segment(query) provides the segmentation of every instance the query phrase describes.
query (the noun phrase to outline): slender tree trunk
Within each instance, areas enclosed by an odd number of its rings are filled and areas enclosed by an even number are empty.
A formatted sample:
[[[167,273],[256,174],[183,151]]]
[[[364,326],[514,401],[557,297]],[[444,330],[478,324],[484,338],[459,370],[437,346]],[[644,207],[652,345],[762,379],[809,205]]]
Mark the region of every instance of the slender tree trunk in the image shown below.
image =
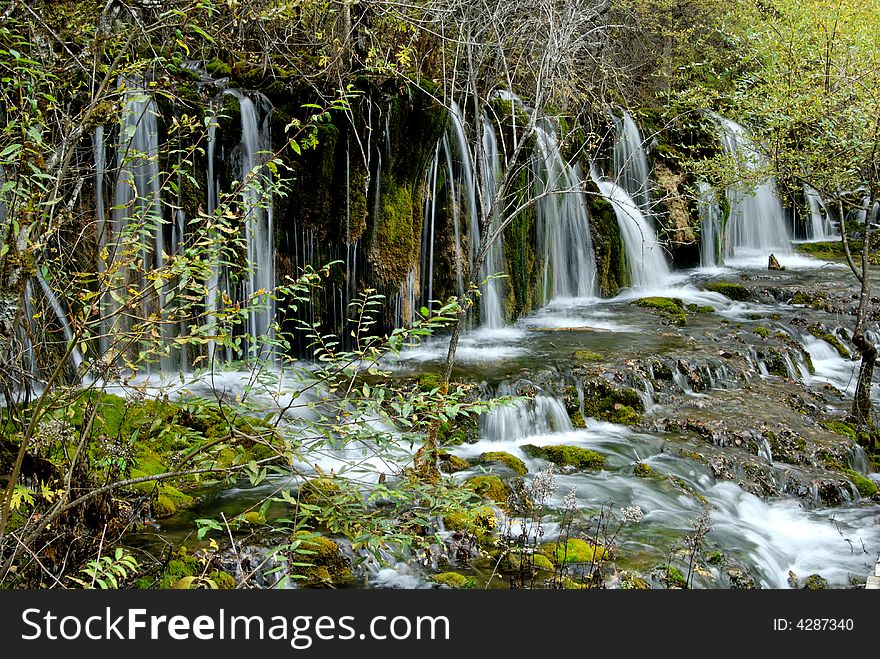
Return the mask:
[[[860,428],[873,429],[871,391],[874,371],[877,360],[877,347],[867,338],[865,330],[871,307],[871,294],[869,265],[871,226],[876,219],[872,211],[873,199],[868,201],[868,211],[865,217],[864,236],[861,257],[861,288],[856,322],[853,335],[853,344],[860,354],[862,359],[859,371],[856,390],[851,411],[852,418]]]

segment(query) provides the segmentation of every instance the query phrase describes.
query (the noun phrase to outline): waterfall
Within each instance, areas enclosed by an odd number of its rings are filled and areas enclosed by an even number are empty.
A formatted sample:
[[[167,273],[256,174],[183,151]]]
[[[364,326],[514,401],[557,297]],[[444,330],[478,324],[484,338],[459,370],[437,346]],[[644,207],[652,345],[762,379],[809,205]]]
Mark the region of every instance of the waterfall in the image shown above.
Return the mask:
[[[658,242],[653,228],[636,203],[622,187],[611,181],[602,179],[594,169],[592,175],[601,193],[613,206],[621,234],[628,271],[632,286],[638,288],[659,285],[668,280],[671,273],[664,251]]]
[[[701,251],[701,267],[712,267],[718,265],[721,261],[720,249],[721,223],[721,211],[714,190],[706,182],[698,182],[698,196],[697,200],[699,216],[701,221],[700,239]]]
[[[557,398],[540,391],[533,399],[518,399],[494,409],[482,417],[482,427],[481,436],[491,441],[508,442],[533,436],[550,434],[556,432],[567,432],[572,430],[571,422],[564,404]],[[516,392],[509,383],[501,383],[495,396],[515,396]]]
[[[820,194],[814,189],[805,183],[802,188],[810,210],[810,223],[806,225],[809,229],[807,237],[808,240],[821,241],[836,239],[840,236],[835,229],[831,221],[831,214]]]
[[[730,208],[730,215],[725,227],[724,241],[725,245],[725,257],[740,256],[749,253],[759,253],[765,257],[771,253],[786,253],[790,251],[790,239],[785,224],[782,207],[773,178],[769,178],[756,185],[753,192],[746,192],[734,184],[727,188],[727,197]],[[744,127],[726,118],[715,116],[722,129],[722,145],[726,154],[735,159],[744,167],[755,172],[766,169],[766,159],[758,152]]]
[[[72,344],[74,340],[74,335],[66,314],[57,296],[39,270],[35,275],[42,289],[45,296],[62,328],[68,345]],[[78,376],[80,375],[80,368],[83,358],[78,346],[73,346],[70,357],[74,369]]]
[[[231,89],[224,92],[238,99],[241,119],[241,140],[237,150],[237,164],[239,180],[242,185],[241,194],[247,255],[248,270],[241,292],[241,300],[251,300],[251,307],[248,313],[247,330],[250,340],[256,343],[256,349],[250,356],[270,356],[274,352],[260,345],[265,337],[271,337],[275,318],[275,304],[270,294],[276,286],[272,194],[267,188],[268,175],[263,169],[263,154],[271,149],[269,126],[270,104],[262,95],[258,96],[259,105],[238,90]],[[260,123],[261,112],[264,119]]]
[[[547,120],[539,120],[536,124],[536,150],[533,158],[536,204],[536,220],[539,242],[543,247],[545,265],[543,288],[546,300],[554,297],[571,298],[595,297],[598,293],[595,259],[589,225],[589,217],[582,184],[582,175],[579,166],[571,167],[562,156],[556,132]]]
[[[480,273],[480,280],[486,282],[481,292],[480,303],[481,324],[485,327],[496,329],[505,326],[505,315],[502,303],[504,292],[504,280],[497,277],[492,279],[488,278],[504,272],[503,240],[500,234],[488,247]],[[501,220],[497,209],[492,205],[502,174],[502,167],[494,125],[488,116],[484,115],[482,122],[482,147],[481,151],[483,178],[481,191],[483,204],[488,208],[490,237],[499,228]],[[475,214],[472,218],[471,235],[475,237],[481,237],[479,217]]]
[[[650,194],[651,185],[650,180],[650,171],[641,133],[638,126],[630,114],[625,110],[621,108],[621,117],[614,115],[615,135],[612,157],[612,167],[615,174],[615,182],[623,188],[632,198],[643,213],[649,216],[651,203]]]

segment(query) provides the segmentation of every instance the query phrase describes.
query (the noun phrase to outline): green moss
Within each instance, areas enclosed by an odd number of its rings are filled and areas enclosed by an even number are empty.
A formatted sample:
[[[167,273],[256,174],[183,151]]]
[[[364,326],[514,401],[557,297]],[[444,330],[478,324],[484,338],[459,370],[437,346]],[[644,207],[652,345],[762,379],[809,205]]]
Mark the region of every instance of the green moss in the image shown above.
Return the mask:
[[[651,587],[648,581],[638,575],[627,572],[621,572],[619,579],[619,589],[635,589],[650,590]]]
[[[342,488],[333,479],[325,477],[319,477],[305,481],[300,488],[298,496],[301,503],[313,505],[319,505],[326,504],[328,500],[342,493]]]
[[[546,556],[552,562],[557,565],[564,563],[589,563],[601,561],[609,555],[605,547],[592,544],[584,540],[576,538],[568,538],[565,543],[552,542],[539,546],[539,552]]]
[[[380,215],[373,220],[378,224],[377,236],[372,252],[372,260],[377,273],[384,283],[391,283],[401,281],[407,276],[418,253],[417,237],[414,225],[413,208],[414,204],[412,186],[395,182],[390,176],[383,176],[381,185]]]
[[[796,249],[800,252],[822,260],[842,260],[846,258],[845,250],[841,240],[825,242],[805,243],[798,245]],[[851,254],[855,255],[860,252],[863,244],[861,240],[850,240],[850,246]],[[876,265],[880,264],[880,255],[876,251],[872,251],[869,256],[869,260],[872,265]]]
[[[503,566],[511,571],[516,573],[521,571],[533,569],[537,571],[553,571],[555,567],[547,555],[539,552],[534,552],[530,554],[524,554],[520,552],[516,552],[508,555],[504,561]]]
[[[207,73],[216,78],[229,77],[232,73],[231,66],[219,59],[215,58],[206,62],[205,66]]]
[[[749,290],[740,284],[732,282],[711,282],[704,285],[705,289],[710,291],[719,293],[735,301],[745,301],[749,299],[750,295]]]
[[[579,350],[574,353],[575,360],[581,363],[594,362],[601,361],[605,358],[601,354],[588,350]]]
[[[446,572],[433,575],[429,579],[434,582],[452,589],[470,589],[474,587],[476,583],[475,579],[456,572]]]
[[[608,465],[605,457],[594,451],[574,446],[559,445],[539,447],[534,445],[525,445],[521,448],[527,455],[545,459],[559,466],[571,466],[576,468],[594,470],[603,469]]]
[[[443,374],[436,372],[424,372],[418,378],[418,386],[423,391],[431,391],[440,389],[444,381]]]
[[[134,584],[134,588],[145,589],[153,588],[164,589],[187,589],[199,587],[209,587],[203,580],[208,579],[220,589],[233,589],[237,586],[234,577],[226,572],[215,570],[205,570],[204,562],[193,556],[189,555],[185,547],[181,547],[168,563],[158,577],[145,576],[138,579]]]
[[[478,464],[497,463],[505,466],[521,476],[525,476],[528,472],[526,465],[521,459],[509,453],[500,451],[482,453],[478,460]]]
[[[821,421],[821,425],[822,425],[829,430],[837,434],[848,437],[854,440],[857,440],[857,432],[852,426],[842,421],[831,420]]]
[[[724,563],[724,553],[721,551],[715,550],[710,552],[706,555],[706,559],[709,564],[717,567]]]
[[[476,476],[468,479],[466,483],[474,493],[496,502],[502,507],[506,506],[512,493],[511,487],[503,481],[497,476],[492,474]]]
[[[439,467],[442,473],[455,473],[467,469],[471,466],[468,461],[458,456],[449,453],[441,449],[438,454]]]
[[[154,504],[154,511],[157,518],[169,517],[181,509],[191,507],[195,501],[194,498],[169,485],[163,483],[159,486],[157,498]]]
[[[814,324],[807,326],[807,331],[812,335],[830,344],[838,353],[843,358],[848,359],[851,357],[851,353],[841,341],[839,338],[829,332],[825,331],[821,326]]]
[[[768,329],[762,326],[759,326],[754,329],[754,333],[759,336],[763,338],[768,338],[770,333]]]
[[[828,581],[820,575],[814,574],[807,577],[804,583],[804,589],[812,590],[827,589],[828,587]]]
[[[616,295],[619,290],[631,284],[619,228],[613,205],[601,195],[597,185],[589,177],[585,183],[586,200],[589,212],[591,236],[594,248],[598,281],[601,293],[609,297]],[[585,163],[585,170],[589,169],[589,163]]]
[[[586,421],[580,410],[576,410],[570,414],[571,425],[575,428],[586,428],[587,426]]]
[[[671,589],[683,589],[687,587],[686,579],[680,570],[674,566],[670,565],[668,566],[659,566],[662,575],[661,579],[666,586]]]
[[[641,478],[661,478],[664,476],[648,464],[640,462],[635,465],[634,470],[634,475]]]
[[[349,562],[343,555],[338,545],[331,539],[305,531],[299,531],[290,540],[298,543],[296,560],[310,565],[298,568],[303,579],[299,582],[312,587],[340,587],[348,585],[353,579],[353,575]]]
[[[480,544],[485,546],[492,544],[493,537],[499,522],[492,508],[485,506],[475,508],[451,513],[443,517],[444,526],[446,530],[463,532],[474,536]]]
[[[682,326],[686,325],[687,321],[682,300],[678,298],[656,297],[648,297],[635,300],[632,304],[659,312],[663,315],[669,317],[671,322],[675,325]]]
[[[880,489],[874,481],[852,470],[846,469],[844,472],[850,480],[856,487],[859,493],[863,497],[871,497],[876,494]]]
[[[715,309],[712,305],[707,305],[687,304],[686,307],[687,311],[692,313],[699,314],[710,314],[715,313]]]
[[[641,422],[644,405],[637,392],[633,389],[626,387],[617,387],[603,378],[597,378],[584,381],[583,386],[584,396],[583,415],[600,420],[626,425],[635,425]]]
[[[261,526],[267,523],[265,516],[261,514],[257,511],[247,511],[242,517],[242,521],[248,525],[257,526]]]

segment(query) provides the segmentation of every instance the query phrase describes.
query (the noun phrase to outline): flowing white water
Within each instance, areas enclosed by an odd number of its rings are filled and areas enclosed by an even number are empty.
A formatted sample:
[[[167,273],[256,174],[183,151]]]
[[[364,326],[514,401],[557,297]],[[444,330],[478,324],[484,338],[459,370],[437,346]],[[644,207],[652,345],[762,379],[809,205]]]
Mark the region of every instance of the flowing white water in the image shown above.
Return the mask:
[[[165,244],[160,185],[157,108],[151,96],[141,89],[131,86],[125,90],[125,101],[121,119],[116,156],[117,175],[113,198],[113,242],[110,252],[117,254],[123,249],[122,242],[140,242],[142,258],[146,269],[160,268],[165,262]],[[137,274],[130,270],[122,273],[111,283],[120,293],[136,281]],[[132,321],[130,312],[122,315],[106,332],[124,332],[131,329]],[[114,317],[119,310],[119,303],[111,296],[107,296],[105,314]],[[159,291],[157,303],[161,315],[164,298],[163,291]],[[142,309],[133,311],[136,315],[147,317],[151,310]],[[144,235],[151,235],[152,239],[144,239]]]
[[[615,176],[613,180],[626,191],[644,214],[649,215],[651,211],[651,191],[650,170],[641,132],[634,119],[625,109],[620,109],[620,116],[614,115],[615,135],[612,157],[612,166]]]
[[[715,267],[721,263],[721,210],[713,188],[705,182],[699,182],[698,187],[699,194],[697,199],[699,215],[701,222],[700,236],[701,256],[701,267]]]
[[[790,252],[790,239],[785,224],[781,202],[777,193],[774,179],[770,177],[755,186],[753,191],[744,191],[740,186],[732,185],[727,188],[727,197],[730,209],[730,216],[725,226],[724,239],[724,254],[726,258],[760,254],[766,260],[772,252],[777,255]],[[766,159],[758,152],[745,128],[733,121],[722,117],[716,117],[722,128],[722,145],[726,154],[737,161],[745,169],[757,172],[767,169]]]
[[[480,300],[481,321],[484,327],[496,329],[505,326],[505,315],[502,303],[504,293],[504,280],[496,276],[505,274],[502,236],[499,235],[488,247],[481,271],[481,280],[488,280],[483,289]],[[482,147],[480,152],[482,160],[482,203],[488,207],[489,221],[489,237],[498,230],[502,219],[493,202],[502,176],[502,164],[494,124],[485,114],[482,121]],[[480,236],[479,217],[473,216],[471,227],[471,236]]]
[[[81,376],[80,369],[83,359],[82,354],[78,346],[72,345],[74,341],[74,335],[66,313],[61,304],[57,296],[49,284],[39,271],[35,275],[42,289],[44,294],[61,326],[66,340],[69,347],[71,346],[70,359],[77,376]]]
[[[536,225],[539,238],[539,245],[543,244],[544,262],[544,285],[545,303],[554,298],[588,298],[598,295],[595,259],[590,231],[588,210],[583,192],[582,174],[578,166],[569,166],[562,156],[556,131],[548,121],[539,120],[535,127],[537,141],[533,162],[536,204]]]
[[[265,338],[272,338],[275,319],[275,304],[269,292],[276,286],[272,191],[267,187],[269,173],[264,170],[265,154],[270,151],[269,115],[272,107],[262,94],[257,96],[257,101],[237,90],[231,89],[224,92],[235,97],[239,103],[241,119],[241,141],[237,151],[237,160],[239,181],[244,183],[241,193],[247,254],[248,271],[241,294],[242,300],[250,300],[254,303],[248,314],[247,330],[252,342],[250,348],[251,356],[270,356],[274,350],[264,344]]]
[[[817,191],[804,183],[803,189],[810,211],[809,235],[807,237],[809,240],[820,241],[830,240],[839,237],[837,230],[833,227],[829,210],[821,196]]]
[[[600,178],[594,169],[593,178],[603,195],[613,206],[621,234],[629,276],[633,287],[638,288],[660,285],[670,278],[671,272],[664,252],[650,223],[633,200],[622,187],[613,182]]]

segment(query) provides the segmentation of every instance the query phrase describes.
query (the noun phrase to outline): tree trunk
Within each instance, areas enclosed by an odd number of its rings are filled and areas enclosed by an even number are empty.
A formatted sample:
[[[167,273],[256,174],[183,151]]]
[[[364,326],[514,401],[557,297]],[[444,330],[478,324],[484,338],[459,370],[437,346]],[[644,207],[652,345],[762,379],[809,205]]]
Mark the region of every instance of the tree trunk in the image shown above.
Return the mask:
[[[865,329],[871,305],[869,264],[871,229],[871,224],[877,219],[872,212],[873,197],[868,202],[861,257],[861,288],[856,322],[852,341],[862,358],[851,413],[852,419],[858,427],[869,431],[874,429],[872,410],[871,392],[874,370],[877,360],[877,348],[866,336]]]

